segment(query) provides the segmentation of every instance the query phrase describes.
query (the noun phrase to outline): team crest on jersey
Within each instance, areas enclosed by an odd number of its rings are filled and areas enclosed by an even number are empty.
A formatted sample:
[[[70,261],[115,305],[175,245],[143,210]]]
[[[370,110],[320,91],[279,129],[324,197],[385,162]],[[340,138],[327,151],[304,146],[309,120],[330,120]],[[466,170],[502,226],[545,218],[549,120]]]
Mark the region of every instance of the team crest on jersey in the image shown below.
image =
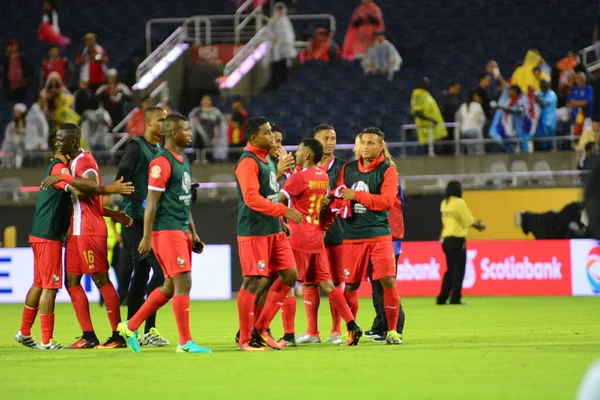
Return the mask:
[[[183,266],[185,263],[185,261],[183,257],[178,257],[177,260],[177,264],[181,266]]]
[[[271,171],[270,170],[269,181],[269,185],[273,192],[279,192],[279,186],[275,172]]]
[[[369,193],[369,189],[368,184],[362,181],[358,181],[352,185],[352,189],[357,192],[365,192]],[[367,210],[366,207],[361,204],[357,202],[355,202],[353,206],[353,212],[359,214],[366,213]]]
[[[182,182],[182,189],[187,193],[189,193],[191,189],[191,179],[190,175],[186,172],[183,173]]]
[[[61,174],[70,174],[70,172],[68,168],[62,168],[61,170]]]
[[[349,269],[345,268],[347,269],[344,269],[343,273],[345,277],[347,277],[351,274],[350,273]]]
[[[264,260],[259,260],[257,265],[260,270],[263,270],[265,268],[266,264]]]
[[[150,172],[150,176],[155,179],[159,178],[161,175],[161,171],[162,173],[161,167],[157,165],[155,165],[151,168]]]
[[[60,280],[59,276],[55,274],[52,276],[52,280],[54,283],[58,283]]]

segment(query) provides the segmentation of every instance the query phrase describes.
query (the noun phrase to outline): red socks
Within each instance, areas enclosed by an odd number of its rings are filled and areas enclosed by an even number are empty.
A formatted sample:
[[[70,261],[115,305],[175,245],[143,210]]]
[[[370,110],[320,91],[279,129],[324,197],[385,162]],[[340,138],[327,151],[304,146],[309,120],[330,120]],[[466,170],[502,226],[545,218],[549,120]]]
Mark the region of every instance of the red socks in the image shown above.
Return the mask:
[[[284,284],[281,280],[277,279],[272,286],[268,293],[266,303],[260,317],[256,323],[255,328],[260,331],[266,330],[277,313],[282,306],[285,299],[292,287]]]
[[[257,322],[261,314],[264,307],[265,306],[256,305],[255,303],[254,310],[254,319],[253,323],[256,323],[256,320]]]
[[[341,319],[342,319],[336,308],[330,300],[330,310],[332,318],[332,326],[331,333],[337,333],[341,335]],[[337,290],[340,287],[336,287]],[[342,295],[343,297],[343,293],[342,291]],[[341,287],[340,290],[341,292]]]
[[[120,299],[111,281],[109,283],[101,287],[99,290],[105,302],[106,311],[108,316],[109,321],[111,325],[113,332],[117,330],[117,325],[121,322],[120,307]]]
[[[42,336],[41,343],[44,344],[48,344],[53,337],[54,323],[54,312],[49,314],[40,314],[40,319]]]
[[[296,297],[286,297],[283,302],[282,311],[282,317],[284,332],[286,334],[294,334],[295,330],[295,323],[296,307]]]
[[[256,296],[245,289],[240,289],[237,300],[240,335],[239,344],[246,344],[251,338],[252,327],[254,323],[255,301]]]
[[[355,320],[355,316],[350,309],[341,288],[337,287],[335,289],[328,293],[329,301],[338,312],[341,317],[348,323],[353,320]],[[356,307],[358,307],[358,296],[357,296]],[[359,292],[351,292],[357,294]]]
[[[305,287],[304,292],[304,300],[305,310],[307,317],[308,326],[306,334],[313,336],[319,336],[318,323],[318,310],[320,303],[320,295],[318,287]]]
[[[20,331],[24,336],[31,336],[31,328],[34,322],[38,312],[38,308],[34,308],[26,306],[24,306],[22,317],[22,321]]]
[[[78,321],[83,332],[92,332],[94,331],[90,316],[88,299],[81,285],[77,285],[77,286],[69,288],[67,290],[71,298],[72,304]]]
[[[183,345],[192,340],[189,325],[189,321],[190,299],[189,295],[187,296],[174,296],[173,299],[172,305],[179,333],[179,343]]]
[[[357,315],[359,304],[358,291],[355,291],[351,292],[347,290],[344,291],[344,296],[349,307],[354,317],[355,320]]]
[[[397,288],[393,287],[394,288],[384,288],[384,307],[387,319],[388,327],[388,331],[396,330],[398,321],[399,309],[400,303],[399,294]]]
[[[151,293],[140,309],[138,311],[128,322],[128,329],[134,331],[139,329],[140,325],[169,301],[169,300],[158,288],[151,292]],[[106,302],[106,296],[105,299]]]

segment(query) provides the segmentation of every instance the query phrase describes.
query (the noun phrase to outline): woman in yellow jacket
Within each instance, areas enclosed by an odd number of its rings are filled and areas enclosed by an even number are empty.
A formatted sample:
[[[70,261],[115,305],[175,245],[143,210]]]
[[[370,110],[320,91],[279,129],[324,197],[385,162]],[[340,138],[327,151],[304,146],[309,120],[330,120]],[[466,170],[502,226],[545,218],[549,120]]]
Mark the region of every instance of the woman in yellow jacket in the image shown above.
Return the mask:
[[[441,290],[439,295],[436,300],[436,304],[444,305],[450,297],[450,304],[466,304],[461,302],[461,295],[462,285],[465,273],[466,263],[466,238],[469,228],[472,227],[482,232],[487,227],[480,221],[476,221],[462,198],[462,188],[460,182],[456,181],[452,181],[447,184],[445,196],[440,208],[443,228],[441,236],[442,240],[442,248],[446,256],[447,270],[443,278]]]

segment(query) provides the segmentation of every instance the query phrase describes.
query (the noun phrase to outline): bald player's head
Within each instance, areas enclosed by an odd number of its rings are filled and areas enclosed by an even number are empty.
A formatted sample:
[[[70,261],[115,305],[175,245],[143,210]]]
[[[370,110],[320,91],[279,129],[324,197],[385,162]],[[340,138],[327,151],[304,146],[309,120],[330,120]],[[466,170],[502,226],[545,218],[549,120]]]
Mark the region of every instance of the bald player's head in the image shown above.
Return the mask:
[[[188,147],[191,143],[192,135],[189,124],[188,119],[180,114],[170,114],[165,119],[162,125],[163,132],[167,142],[170,142],[180,148]]]

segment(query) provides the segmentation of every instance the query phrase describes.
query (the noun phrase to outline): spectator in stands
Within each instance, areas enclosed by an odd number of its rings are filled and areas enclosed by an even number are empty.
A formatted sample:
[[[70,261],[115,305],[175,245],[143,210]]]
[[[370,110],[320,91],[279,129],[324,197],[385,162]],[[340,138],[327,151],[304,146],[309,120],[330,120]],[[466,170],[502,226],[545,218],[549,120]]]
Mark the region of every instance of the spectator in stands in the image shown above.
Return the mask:
[[[585,147],[588,143],[592,142],[596,143],[600,143],[600,116],[594,116],[593,118],[591,127],[585,129],[579,138],[576,150],[576,161],[578,165],[581,159],[585,154]]]
[[[74,95],[74,99],[73,108],[79,115],[83,115],[84,112],[89,109],[94,109],[94,101],[95,96],[93,91],[89,89],[87,81],[79,81],[79,89],[75,91]]]
[[[528,93],[531,86],[535,91],[539,91],[540,89],[539,85],[540,79],[545,80],[550,80],[549,75],[541,70],[541,78],[536,78],[533,70],[537,67],[542,67],[545,63],[538,50],[533,49],[528,51],[522,64],[516,68],[511,78],[511,85],[516,85],[520,87],[522,93]]]
[[[69,38],[61,35],[58,20],[57,5],[55,0],[44,0],[44,14],[38,32],[38,40],[47,42],[61,46],[62,51],[71,41]]]
[[[206,95],[201,98],[200,106],[193,109],[190,113],[188,117],[194,135],[192,145],[196,151],[196,158],[195,163],[207,164],[206,149],[213,148],[220,138],[225,135],[224,120],[222,113],[218,108],[214,107],[210,96]]]
[[[497,62],[493,60],[489,60],[486,65],[486,72],[490,78],[490,84],[487,88],[487,97],[490,101],[495,100],[497,101],[499,97],[502,90],[506,83],[503,77],[500,72],[499,66]]]
[[[400,55],[394,45],[386,39],[386,33],[382,30],[377,30],[375,37],[375,42],[369,47],[365,56],[362,62],[362,66],[366,74],[387,76],[388,81],[392,81],[395,73],[400,70],[403,61]]]
[[[572,87],[575,82],[575,68],[577,67],[578,63],[577,51],[570,50],[566,56],[557,62],[556,66],[560,71],[559,83],[559,87],[563,86],[567,86]]]
[[[93,98],[93,104],[94,108],[86,110],[83,114],[81,120],[81,131],[85,141],[91,150],[108,150],[111,146],[112,136],[109,131],[112,127],[112,121],[109,112],[103,108],[102,104],[97,98]]]
[[[578,169],[586,171],[592,169],[593,164],[596,160],[598,147],[596,141],[590,141],[585,144],[584,149],[584,155],[580,159],[578,165]]]
[[[25,118],[26,125],[32,128],[27,132],[31,135],[26,139],[25,149],[29,151],[42,151],[48,149],[49,133],[49,125],[43,110],[44,110],[45,100],[41,95],[37,95],[35,100]]]
[[[12,38],[8,40],[6,56],[2,58],[0,64],[2,71],[2,84],[5,95],[8,100],[16,102],[24,102],[26,98],[26,91],[29,86],[33,73],[33,68],[26,55],[20,52],[18,48],[18,43],[16,39]]]
[[[246,143],[243,134],[245,124],[248,118],[248,113],[245,108],[242,98],[238,98],[233,101],[232,107],[233,109],[233,114],[227,118],[229,124],[228,131],[229,147],[238,147],[236,148],[244,147]],[[234,158],[238,159],[240,152],[232,154]]]
[[[478,95],[480,99],[480,103],[484,111],[486,118],[490,118],[492,115],[492,110],[490,105],[491,99],[488,95],[489,89],[491,85],[491,79],[488,73],[480,73],[478,79],[478,86],[476,90]]]
[[[520,146],[517,146],[517,152],[528,152],[528,142],[525,140],[527,132],[525,130],[523,120],[526,109],[521,97],[522,93],[519,85],[513,85],[508,88],[508,101],[505,105],[497,104],[493,104],[493,109],[502,111],[501,117],[497,124],[491,126],[490,131],[495,131],[496,134],[490,134],[490,136],[505,139],[516,137],[521,138]],[[504,146],[511,151],[514,146]]]
[[[288,78],[288,69],[291,65],[292,59],[296,57],[297,53],[295,47],[295,33],[291,22],[287,14],[287,6],[283,3],[279,2],[274,5],[274,15],[269,24],[269,37],[272,42],[271,67],[271,86],[274,91],[278,90],[279,86],[285,82]]]
[[[117,69],[107,69],[106,76],[106,83],[98,88],[95,95],[99,100],[105,110],[110,114],[111,120],[115,124],[119,124],[124,118],[126,104],[132,99],[133,94],[129,88],[123,83],[119,82]]]
[[[575,80],[576,84],[572,89],[566,106],[572,110],[572,114],[573,134],[577,136],[581,135],[587,118],[591,118],[593,111],[593,97],[594,95],[592,86],[587,83],[587,79],[585,73],[581,72],[577,72]]]
[[[104,48],[96,43],[97,36],[93,33],[87,33],[84,37],[85,46],[81,52],[77,55],[76,62],[77,66],[80,66],[80,79],[88,82],[89,88],[93,91],[97,90],[105,81],[105,77],[106,65],[108,61],[108,55]]]
[[[535,93],[534,101],[542,108],[535,135],[536,138],[547,138],[556,136],[556,132],[557,118],[556,114],[557,108],[557,94],[551,89],[549,80],[543,80],[541,83],[541,90]],[[545,141],[543,142],[534,142],[534,147],[535,151],[552,149],[553,145],[552,141]]]
[[[446,138],[448,135],[441,112],[437,103],[430,92],[430,85],[428,77],[422,77],[419,81],[417,88],[413,90],[411,97],[411,113],[414,117],[416,122],[417,128],[418,141],[422,146],[427,154],[427,147],[430,142],[430,137],[433,142]]]
[[[25,115],[27,108],[23,103],[17,103],[13,108],[13,118],[6,127],[4,138],[2,145],[2,152],[10,153],[6,155],[5,165],[13,166],[19,169],[22,167],[25,150],[26,139],[33,136],[32,127],[27,125]]]
[[[126,131],[129,135],[131,139],[142,136],[145,131],[145,126],[144,113],[152,104],[150,97],[144,97],[139,103],[139,105],[134,111],[132,115],[128,121],[126,127]]]
[[[61,56],[58,47],[52,47],[49,51],[49,57],[43,61],[40,76],[40,90],[42,90],[47,78],[51,72],[57,72],[68,88],[73,81],[74,75],[74,67],[67,57]],[[68,77],[66,76],[68,71]]]
[[[78,124],[80,119],[79,115],[72,109],[74,98],[72,94],[65,87],[60,76],[57,72],[51,72],[47,78],[45,87],[40,93],[45,99],[46,107],[44,111],[50,123],[50,127],[52,131],[56,130],[59,126],[65,123],[73,123]]]
[[[486,122],[486,117],[481,104],[481,99],[477,91],[472,88],[469,92],[467,101],[461,105],[456,114],[457,129],[463,139],[483,139],[483,129]],[[484,154],[484,145],[480,143],[478,144],[467,144],[467,154]]]
[[[448,89],[443,92],[438,101],[438,104],[443,118],[446,123],[455,122],[456,118],[456,115],[461,103],[460,94],[462,89],[461,84],[457,81],[453,81],[449,84]],[[454,138],[455,129],[452,127],[447,128],[449,138]],[[453,154],[452,144],[445,149],[444,154]]]
[[[319,60],[324,62],[328,62],[333,59],[340,58],[341,54],[341,50],[339,46],[325,28],[318,28],[315,32],[315,36],[308,46],[301,54],[301,61],[314,60]]]
[[[362,4],[354,10],[348,26],[348,30],[345,37],[343,48],[342,57],[349,60],[363,56],[375,39],[375,33],[379,30],[385,29],[382,11],[372,0],[362,0]]]

